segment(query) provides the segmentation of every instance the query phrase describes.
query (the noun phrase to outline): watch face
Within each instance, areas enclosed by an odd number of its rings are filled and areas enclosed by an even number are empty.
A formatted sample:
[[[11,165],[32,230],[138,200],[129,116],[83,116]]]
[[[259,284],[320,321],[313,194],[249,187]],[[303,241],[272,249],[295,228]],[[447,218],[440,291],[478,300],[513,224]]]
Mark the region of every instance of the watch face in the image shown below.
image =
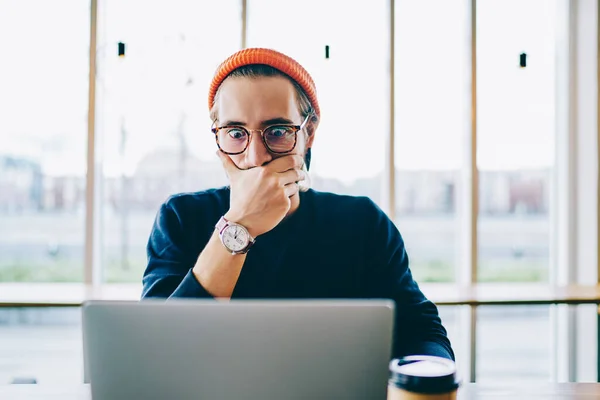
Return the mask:
[[[249,236],[246,230],[242,227],[238,225],[231,225],[224,230],[222,234],[223,242],[227,248],[233,251],[240,251],[247,247],[249,243]]]

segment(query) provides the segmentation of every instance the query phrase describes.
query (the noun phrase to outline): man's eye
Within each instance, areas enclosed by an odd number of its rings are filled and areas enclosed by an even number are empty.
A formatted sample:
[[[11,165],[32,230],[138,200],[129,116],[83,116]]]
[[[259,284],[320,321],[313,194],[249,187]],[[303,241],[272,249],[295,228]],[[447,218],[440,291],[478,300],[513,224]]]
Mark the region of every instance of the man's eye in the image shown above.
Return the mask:
[[[246,132],[241,129],[237,128],[232,128],[227,130],[227,133],[231,138],[236,139],[241,139],[245,138],[246,134]]]
[[[289,135],[293,132],[291,128],[285,127],[273,127],[268,131],[268,135],[274,138],[283,138]]]

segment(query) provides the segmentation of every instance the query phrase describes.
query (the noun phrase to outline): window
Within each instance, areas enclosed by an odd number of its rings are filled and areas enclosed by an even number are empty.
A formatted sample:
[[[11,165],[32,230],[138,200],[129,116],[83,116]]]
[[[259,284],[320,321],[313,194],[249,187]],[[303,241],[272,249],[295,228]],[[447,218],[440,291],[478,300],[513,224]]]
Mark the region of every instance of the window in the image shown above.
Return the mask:
[[[396,2],[395,14],[395,115],[396,223],[405,241],[413,273],[418,281],[454,281],[456,260],[458,256],[457,186],[459,181],[463,150],[464,121],[466,76],[465,72],[467,48],[466,35],[466,17],[464,1],[452,2],[441,0],[407,0]]]
[[[490,383],[517,379],[523,381],[549,382],[551,373],[552,351],[550,315],[550,306],[489,306],[477,308],[477,381]]]
[[[550,186],[554,165],[555,120],[556,60],[556,2],[544,0],[484,0],[478,2],[477,26],[478,114],[478,165],[480,172],[479,267],[478,273],[480,281],[547,281],[549,271],[550,217],[549,212]],[[526,66],[520,66],[523,60]]]
[[[308,0],[301,3],[289,0],[275,2],[264,0],[249,0],[248,5],[248,47],[269,47],[283,52],[294,58],[307,69],[316,83],[322,115],[312,152],[311,175],[313,189],[358,195],[366,195],[379,204],[383,164],[384,138],[389,134],[388,121],[389,110],[388,77],[389,38],[388,31],[388,2],[382,1],[341,3],[334,0]],[[292,9],[298,26],[290,29],[284,25]],[[343,6],[343,18],[339,12]]]
[[[83,348],[81,330],[81,310],[74,308],[0,308],[0,352],[2,359],[0,366],[0,385],[9,384],[15,379],[36,379],[37,383],[44,384],[75,384],[83,382]]]
[[[556,20],[557,2],[542,0],[509,1],[483,0],[477,2],[477,98],[479,191],[479,217],[478,236],[479,244],[478,279],[485,282],[520,281],[544,282],[549,280],[550,260],[550,185],[554,171],[555,115],[555,92],[558,79],[556,71],[557,24]],[[520,307],[482,307],[478,308],[477,381],[491,381],[503,376],[533,381],[548,381],[551,373],[550,308],[546,306],[524,306]],[[517,355],[520,362],[514,366]]]
[[[99,95],[98,106],[98,134],[102,139],[103,170],[102,251],[105,280],[109,282],[140,281],[146,263],[145,248],[154,217],[161,204],[172,194],[195,191],[227,185],[226,178],[215,152],[216,147],[206,104],[209,83],[219,63],[226,57],[240,48],[241,33],[240,2],[232,0],[206,3],[186,0],[151,2],[136,0],[121,1],[104,0],[101,15],[97,82]],[[118,42],[124,43],[125,55],[119,58]]]
[[[465,333],[463,319],[463,311],[468,311],[463,309],[468,306],[438,306],[439,315],[447,332],[448,338],[451,342],[452,348],[455,354],[457,369],[459,372],[465,369],[461,366],[469,362],[468,358],[463,356],[466,350],[464,347],[466,343]]]
[[[86,151],[88,98],[89,50],[89,2],[76,0],[46,1],[22,1],[0,2],[0,89],[0,228],[0,281],[81,281],[83,277]]]

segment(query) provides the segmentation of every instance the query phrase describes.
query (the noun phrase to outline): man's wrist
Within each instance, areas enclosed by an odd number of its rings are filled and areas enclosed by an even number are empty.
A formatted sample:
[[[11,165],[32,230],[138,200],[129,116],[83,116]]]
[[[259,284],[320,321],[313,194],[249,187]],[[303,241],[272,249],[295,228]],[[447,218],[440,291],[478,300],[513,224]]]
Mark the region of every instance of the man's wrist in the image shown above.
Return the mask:
[[[259,234],[253,230],[245,221],[244,218],[230,211],[226,212],[223,217],[228,221],[243,226],[253,238],[256,238]]]
[[[231,211],[227,211],[223,216],[228,221],[241,224],[240,219],[241,221],[241,217],[240,217],[230,210]]]

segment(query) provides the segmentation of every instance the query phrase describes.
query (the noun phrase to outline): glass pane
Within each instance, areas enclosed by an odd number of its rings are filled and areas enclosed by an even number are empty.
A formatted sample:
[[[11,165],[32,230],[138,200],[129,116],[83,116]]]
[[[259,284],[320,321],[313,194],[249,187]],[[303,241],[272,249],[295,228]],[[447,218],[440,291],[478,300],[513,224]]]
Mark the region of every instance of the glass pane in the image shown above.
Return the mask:
[[[457,368],[460,372],[463,363],[468,364],[468,359],[465,355],[466,348],[463,348],[465,341],[464,335],[466,332],[460,327],[465,325],[461,317],[462,306],[439,306],[438,309],[441,320],[443,325],[447,331],[448,337],[451,343],[455,356]]]
[[[314,79],[317,88],[322,116],[312,152],[311,176],[313,189],[368,196],[376,202],[380,200],[380,176],[383,169],[384,139],[388,131],[389,100],[388,89],[388,57],[389,51],[388,2],[383,0],[343,3],[342,9],[338,0],[307,0],[300,3],[290,0],[273,2],[268,0],[248,0],[248,47],[268,47],[281,51],[294,58],[304,66]],[[273,23],[289,20],[290,10],[293,10],[295,20],[300,21],[297,28],[279,29],[273,35]],[[329,58],[326,57],[326,46],[329,46]]]
[[[77,308],[1,308],[0,313],[0,355],[0,385],[9,384],[17,379],[33,379],[42,384],[79,384],[83,382],[83,354],[81,330],[81,310]]]
[[[89,72],[90,2],[75,0],[43,1],[25,0],[0,2],[0,124],[0,234],[0,281],[81,281],[83,277],[86,151]]]
[[[108,282],[139,281],[146,263],[145,247],[154,217],[162,202],[175,193],[201,190],[226,185],[227,181],[220,162],[215,153],[217,149],[206,105],[210,81],[219,63],[240,48],[241,32],[240,1],[199,2],[190,0],[165,1],[119,0],[105,0],[103,6],[98,59],[99,66],[98,83],[99,88],[98,117],[99,130],[103,143],[103,261],[105,278]],[[124,43],[125,55],[119,58],[119,42]]]
[[[551,355],[550,314],[549,306],[490,306],[477,308],[477,382],[486,383],[504,382],[514,380],[548,382],[550,378]]]
[[[462,158],[461,144],[464,133],[464,111],[466,106],[465,57],[467,50],[465,1],[426,0],[404,0],[396,3],[395,117],[396,223],[404,238],[414,274],[421,281],[453,281],[458,248],[457,194]]]
[[[485,0],[478,3],[477,49],[478,77],[478,164],[480,171],[479,272],[480,281],[547,281],[549,268],[550,219],[549,214],[549,187],[553,166],[555,123],[555,72],[556,2],[544,0]],[[521,59],[525,59],[525,67],[520,67]]]

